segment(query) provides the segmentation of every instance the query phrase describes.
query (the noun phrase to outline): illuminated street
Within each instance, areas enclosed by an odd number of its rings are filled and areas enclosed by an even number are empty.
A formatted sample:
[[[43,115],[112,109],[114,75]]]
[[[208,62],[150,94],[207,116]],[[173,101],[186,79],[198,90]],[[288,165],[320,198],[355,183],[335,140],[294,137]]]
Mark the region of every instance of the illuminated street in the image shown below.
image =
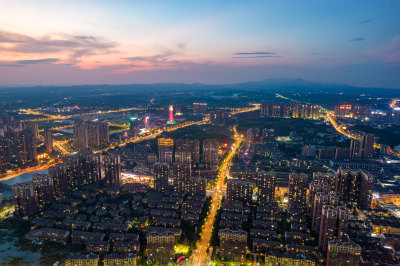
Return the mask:
[[[228,154],[222,162],[219,168],[218,174],[216,178],[216,182],[214,186],[214,192],[212,196],[210,209],[206,218],[206,220],[202,228],[202,232],[200,234],[200,240],[197,242],[196,249],[192,254],[190,261],[190,265],[203,265],[206,263],[208,254],[207,251],[213,230],[213,226],[217,212],[221,206],[221,203],[224,192],[226,189],[226,184],[225,179],[228,175],[231,164],[234,157],[238,152],[240,147],[243,140],[243,136],[238,134],[235,127],[233,128],[234,134],[234,139],[235,141],[231,149]]]

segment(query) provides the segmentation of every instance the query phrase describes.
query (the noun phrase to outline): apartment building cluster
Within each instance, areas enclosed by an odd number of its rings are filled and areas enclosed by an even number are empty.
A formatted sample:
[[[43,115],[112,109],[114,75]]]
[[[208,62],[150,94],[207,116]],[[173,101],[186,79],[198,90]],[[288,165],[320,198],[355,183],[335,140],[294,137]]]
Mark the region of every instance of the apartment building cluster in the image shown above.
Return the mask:
[[[86,150],[74,155],[64,158],[63,162],[54,166],[49,169],[49,174],[35,174],[30,182],[19,183],[12,186],[13,196],[16,209],[16,214],[23,216],[30,216],[34,214],[43,207],[48,204],[53,202],[56,198],[64,196],[84,185],[92,185],[96,186],[103,185],[107,187],[119,187],[121,184],[121,169],[119,156],[111,154],[104,156]]]

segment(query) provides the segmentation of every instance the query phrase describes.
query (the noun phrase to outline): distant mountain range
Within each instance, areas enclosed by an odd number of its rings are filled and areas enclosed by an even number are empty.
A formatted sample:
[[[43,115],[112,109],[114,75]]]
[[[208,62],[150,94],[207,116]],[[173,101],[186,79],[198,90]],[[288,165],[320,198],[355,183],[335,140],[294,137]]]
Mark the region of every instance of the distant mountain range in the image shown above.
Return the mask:
[[[400,95],[400,90],[396,89],[378,88],[369,88],[359,87],[342,84],[327,84],[308,81],[303,79],[281,78],[276,79],[268,79],[257,81],[228,84],[180,83],[164,83],[142,84],[132,84],[110,85],[106,84],[102,85],[85,85],[63,86],[57,86],[7,87],[0,87],[1,90],[10,90],[14,91],[30,89],[32,91],[39,91],[63,89],[67,89],[71,91],[78,90],[82,93],[83,91],[90,92],[98,91],[105,92],[126,93],[130,91],[141,90],[169,90],[173,91],[180,90],[216,89],[257,90],[275,90],[279,91],[304,92],[305,89],[310,92],[315,92],[319,91],[324,92],[338,92],[340,91],[350,93],[371,93],[373,94],[378,93],[381,95]]]

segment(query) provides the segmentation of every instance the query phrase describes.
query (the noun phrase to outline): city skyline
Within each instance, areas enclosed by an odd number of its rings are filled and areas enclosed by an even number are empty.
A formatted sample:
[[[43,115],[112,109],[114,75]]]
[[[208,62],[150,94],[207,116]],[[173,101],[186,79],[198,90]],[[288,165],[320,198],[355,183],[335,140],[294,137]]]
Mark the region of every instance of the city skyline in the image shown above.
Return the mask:
[[[110,3],[106,1],[89,1],[82,3],[67,1],[32,3],[24,1],[16,2],[0,3],[1,10],[7,10],[0,19],[0,86],[17,85],[56,85],[111,84],[172,82],[232,83],[261,80],[268,78],[298,78],[325,83],[336,83],[367,87],[400,88],[400,50],[399,19],[400,4],[395,1],[378,2],[374,1],[334,1],[310,1],[309,6],[294,1],[272,2],[257,1],[235,2],[230,1],[208,2],[189,2],[185,3],[152,1],[146,2],[119,1]]]

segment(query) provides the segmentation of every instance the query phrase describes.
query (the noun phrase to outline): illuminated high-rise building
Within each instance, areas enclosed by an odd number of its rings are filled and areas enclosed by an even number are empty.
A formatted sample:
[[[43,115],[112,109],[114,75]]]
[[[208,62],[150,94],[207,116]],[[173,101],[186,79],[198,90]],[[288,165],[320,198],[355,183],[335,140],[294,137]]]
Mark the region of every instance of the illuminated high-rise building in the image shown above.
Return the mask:
[[[206,196],[206,192],[207,182],[206,178],[200,177],[191,177],[189,180],[189,184],[188,186],[187,193],[192,196],[200,196],[204,197]]]
[[[315,233],[320,231],[321,220],[322,214],[322,207],[326,205],[337,206],[339,201],[339,199],[337,195],[332,193],[328,194],[323,192],[317,192],[314,198],[314,200],[312,206],[312,216],[311,214],[312,222],[312,229]]]
[[[191,164],[189,163],[179,163],[177,162],[173,164],[174,184],[174,190],[175,192],[184,193],[188,193],[189,189],[189,183],[191,176]]]
[[[370,208],[372,199],[372,194],[374,179],[373,175],[370,174],[361,170],[356,171],[339,169],[337,173],[338,187],[338,195],[341,202],[350,203],[359,208],[364,209]]]
[[[248,203],[251,203],[252,201],[253,190],[254,184],[251,180],[229,179],[227,181],[227,199],[229,200],[236,201],[240,201]]]
[[[52,178],[55,192],[59,195],[66,195],[69,190],[78,188],[83,185],[98,185],[101,178],[102,164],[102,159],[100,154],[95,154],[89,150],[85,150],[87,151],[82,151],[75,155],[72,155],[63,159],[63,163],[55,165],[49,169],[49,173]]]
[[[216,113],[214,111],[210,111],[209,114],[209,122],[212,124],[216,124]]]
[[[361,158],[368,158],[373,156],[374,150],[374,146],[375,138],[373,134],[365,134],[361,136],[360,143],[360,154]]]
[[[329,241],[336,240],[343,240],[347,231],[348,224],[349,214],[346,208],[342,206],[324,205],[322,208],[319,236],[318,246],[323,253],[326,253],[328,249],[328,245]]]
[[[136,136],[139,131],[138,128],[138,118],[136,117],[132,117],[130,118],[129,127],[129,135],[133,137]]]
[[[205,139],[203,142],[203,163],[206,164],[214,164],[218,163],[219,159],[218,153],[219,145],[217,140],[215,139]]]
[[[146,129],[149,127],[149,121],[150,117],[148,116],[147,115],[144,119],[144,125]]]
[[[258,173],[257,180],[258,198],[258,202],[261,203],[271,202],[275,200],[275,190],[277,181],[275,172],[259,171]]]
[[[308,183],[308,175],[304,173],[296,173],[294,172],[289,174],[289,207],[290,209],[298,211],[304,214],[307,208],[307,204],[306,200]]]
[[[177,139],[176,141],[175,139],[175,161],[180,162],[190,162],[196,164],[200,162],[200,141],[198,140],[181,139]]]
[[[154,173],[154,188],[156,191],[165,192],[168,190],[169,167],[170,166],[166,163],[156,163],[153,165]]]
[[[191,163],[192,161],[191,156],[191,152],[189,151],[179,150],[178,152],[176,149],[175,154],[175,162],[187,163]]]
[[[53,146],[52,131],[48,130],[47,129],[44,133],[45,140],[45,144],[46,152],[47,154],[51,154],[53,150]]]
[[[260,106],[260,116],[263,117],[288,117],[287,109],[288,111],[288,109],[286,105],[277,103],[262,103]]]
[[[296,103],[291,106],[292,116],[294,118],[313,119],[318,119],[319,117],[320,108],[318,105],[310,104],[300,104]]]
[[[170,105],[169,108],[169,118],[167,122],[167,124],[171,125],[176,124],[176,121],[174,119],[174,110],[172,105]]]
[[[198,114],[205,114],[207,111],[207,103],[193,103],[193,113]]]
[[[257,128],[249,128],[247,131],[246,138],[248,146],[249,145],[253,145],[259,140],[260,136],[260,130]]]
[[[51,178],[50,175],[44,174],[34,174],[32,177],[32,181],[34,193],[35,200],[38,205],[41,206],[48,204],[54,201],[55,198],[54,189],[53,183]]]
[[[173,154],[174,140],[170,138],[159,138],[158,141],[158,148],[159,158],[159,162],[163,163],[167,163],[170,165],[172,165],[173,159]]]
[[[325,205],[322,208],[321,220],[318,245],[319,245],[320,250],[322,250],[325,254],[326,250],[327,252],[328,242],[336,238],[335,233],[336,229],[337,215],[337,209],[335,206]]]
[[[30,166],[34,166],[38,164],[37,155],[37,140],[35,130],[35,124],[28,124],[32,126],[24,126],[25,129],[22,129],[22,126],[15,128],[10,129],[5,132],[4,137],[0,136],[0,159],[2,166],[4,172],[9,168],[24,168]]]
[[[104,155],[103,162],[103,183],[107,186],[114,187],[118,187],[122,185],[121,177],[121,173],[120,156],[118,155],[113,154],[109,154],[105,156]]]
[[[107,122],[95,121],[87,121],[79,120],[74,124],[73,133],[73,144],[75,148],[82,149],[86,149],[90,147],[96,147],[109,144],[109,128]]]
[[[35,214],[37,210],[37,204],[35,198],[34,188],[32,182],[23,182],[25,183],[20,183],[12,185],[13,199],[14,199],[15,211],[17,215],[26,216],[31,216]]]
[[[315,195],[319,192],[324,192],[322,193],[327,194],[329,193],[331,189],[328,183],[326,182],[319,182],[315,180],[312,180],[309,186],[308,201],[307,200],[308,204],[307,213],[308,215],[312,215],[313,209],[313,205],[315,197]]]

